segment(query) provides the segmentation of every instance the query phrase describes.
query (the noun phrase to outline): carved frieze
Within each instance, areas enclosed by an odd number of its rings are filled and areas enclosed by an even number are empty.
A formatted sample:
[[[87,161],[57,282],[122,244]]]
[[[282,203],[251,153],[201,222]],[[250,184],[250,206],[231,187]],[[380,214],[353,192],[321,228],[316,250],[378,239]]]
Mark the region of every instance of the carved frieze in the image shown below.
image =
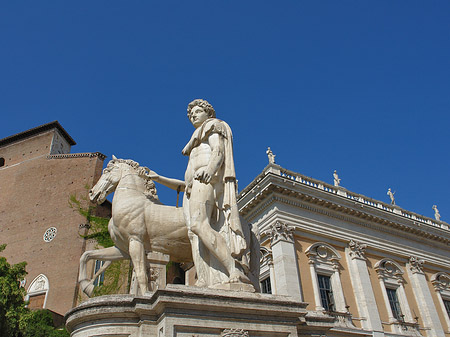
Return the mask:
[[[249,337],[249,332],[242,329],[225,329],[221,334],[222,337]]]
[[[357,258],[366,260],[365,255],[365,250],[367,247],[367,245],[359,242],[357,241],[351,240],[348,245],[349,249],[349,254],[352,259],[353,259]]]

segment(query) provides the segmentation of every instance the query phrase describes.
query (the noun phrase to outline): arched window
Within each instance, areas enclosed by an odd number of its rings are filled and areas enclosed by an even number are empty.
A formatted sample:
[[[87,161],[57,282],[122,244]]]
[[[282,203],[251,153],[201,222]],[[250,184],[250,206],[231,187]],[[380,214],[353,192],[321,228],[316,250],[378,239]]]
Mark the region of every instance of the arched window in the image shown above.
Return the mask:
[[[406,322],[413,324],[415,323],[412,316],[408,303],[404,287],[403,271],[399,264],[392,260],[388,259],[383,259],[376,263],[374,267],[378,275],[379,281],[389,318],[390,323],[393,324],[395,332],[402,333],[405,328],[402,324]]]
[[[274,275],[273,260],[272,251],[265,247],[261,247],[260,250],[261,255],[260,260],[260,276],[259,281],[260,279],[261,292],[270,294],[275,293],[275,287],[272,283],[275,281]]]
[[[441,306],[441,308],[445,317],[447,325],[447,329],[450,330],[450,275],[444,272],[438,272],[431,277],[431,281],[437,294],[437,296]]]
[[[48,279],[44,274],[40,274],[33,280],[28,288],[27,294],[25,298],[26,301],[29,301],[28,308],[32,309],[36,309],[45,308],[46,306],[47,297],[49,289],[49,283]]]
[[[4,166],[5,164],[5,159],[2,157],[0,157],[0,167]]]
[[[310,269],[316,305],[315,310],[346,313],[347,309],[341,283],[339,269],[340,271],[339,262],[341,258],[340,254],[334,248],[328,244],[323,242],[319,242],[310,246],[305,252],[309,259]]]

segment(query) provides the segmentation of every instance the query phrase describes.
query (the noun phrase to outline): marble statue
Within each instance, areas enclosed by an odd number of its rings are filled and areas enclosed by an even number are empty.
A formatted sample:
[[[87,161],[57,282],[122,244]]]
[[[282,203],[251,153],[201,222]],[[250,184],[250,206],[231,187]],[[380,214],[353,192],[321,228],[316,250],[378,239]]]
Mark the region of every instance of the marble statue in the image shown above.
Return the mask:
[[[437,205],[433,205],[432,209],[436,212],[435,213],[434,215],[436,220],[440,221],[441,216],[440,215],[439,211],[437,207]]]
[[[336,170],[335,169],[333,174],[334,180],[334,186],[339,186],[341,179],[339,178]]]
[[[270,147],[269,146],[266,152],[270,164],[275,164],[275,156],[277,155],[274,155]]]
[[[149,289],[152,280],[147,271],[146,252],[157,252],[168,255],[173,262],[188,262],[192,261],[190,242],[182,208],[164,205],[159,201],[156,191],[155,185],[151,179],[149,169],[132,160],[117,159],[114,155],[112,160],[108,163],[96,185],[89,192],[90,200],[99,204],[105,201],[107,195],[115,191],[112,203],[112,216],[108,225],[108,231],[115,245],[112,247],[87,251],[80,257],[79,283],[83,292],[91,296],[94,289],[94,281],[114,260],[131,259],[136,277],[140,294],[144,294],[153,289]],[[106,261],[102,268],[89,280],[87,274],[87,261],[91,259]]]
[[[233,142],[231,129],[227,123],[216,118],[215,109],[205,100],[197,99],[188,104],[188,117],[195,129],[190,140],[184,148],[181,153],[189,158],[184,181],[164,177],[152,171],[151,176],[153,180],[173,189],[184,191],[183,204],[183,209],[192,249],[193,259],[197,274],[196,286],[203,287],[230,289],[238,289],[248,291],[254,291],[251,280],[251,273],[249,248],[253,244],[250,239],[251,235],[249,227],[241,224],[236,201],[237,196],[236,179],[233,156]]]
[[[395,205],[395,200],[394,196],[395,192],[392,192],[390,187],[389,189],[388,187],[387,195],[390,197],[391,201],[391,205]]]

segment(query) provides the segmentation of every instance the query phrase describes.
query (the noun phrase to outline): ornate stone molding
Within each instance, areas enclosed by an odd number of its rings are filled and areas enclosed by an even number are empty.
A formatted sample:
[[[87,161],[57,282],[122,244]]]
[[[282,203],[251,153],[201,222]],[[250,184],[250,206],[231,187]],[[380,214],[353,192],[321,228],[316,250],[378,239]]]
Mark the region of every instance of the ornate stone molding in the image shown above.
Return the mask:
[[[294,228],[289,226],[283,222],[277,221],[276,223],[271,225],[271,227],[264,233],[269,236],[271,240],[271,245],[273,245],[279,241],[284,241],[292,243],[294,243]]]
[[[341,257],[337,251],[332,247],[326,243],[319,242],[310,246],[305,252],[305,253],[309,259],[309,264],[316,264],[318,263],[332,265],[336,271],[339,267],[339,261]]]
[[[90,152],[88,153],[84,153],[64,154],[57,154],[49,155],[48,154],[47,159],[58,159],[75,158],[90,157],[90,158],[94,157],[98,157],[99,159],[104,160],[106,157],[107,156],[99,152]]]
[[[249,337],[249,332],[242,329],[226,329],[222,331],[221,336],[224,337]]]
[[[349,249],[349,254],[352,259],[358,258],[359,259],[366,260],[365,253],[365,249],[367,248],[367,244],[364,244],[357,241],[351,240],[348,245]]]
[[[375,269],[378,275],[378,278],[386,281],[389,280],[394,280],[399,284],[404,282],[403,277],[403,271],[402,271],[400,266],[395,262],[391,260],[387,259],[383,259],[375,264]]]
[[[433,285],[436,291],[449,291],[450,293],[450,275],[444,272],[440,272],[435,274],[431,277],[431,282]]]
[[[424,274],[423,273],[423,265],[425,261],[420,259],[417,257],[411,256],[409,259],[409,267],[411,271],[413,274],[418,273]]]

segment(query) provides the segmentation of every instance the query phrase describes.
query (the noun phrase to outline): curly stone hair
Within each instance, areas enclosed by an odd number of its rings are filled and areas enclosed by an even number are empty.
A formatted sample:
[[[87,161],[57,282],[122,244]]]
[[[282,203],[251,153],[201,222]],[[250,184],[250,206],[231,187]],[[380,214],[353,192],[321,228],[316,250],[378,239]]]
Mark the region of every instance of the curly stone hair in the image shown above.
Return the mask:
[[[196,106],[198,106],[204,109],[205,111],[211,118],[215,118],[216,116],[215,111],[211,104],[205,100],[201,99],[196,99],[194,100],[188,104],[187,113],[189,119],[191,115],[191,110]]]

